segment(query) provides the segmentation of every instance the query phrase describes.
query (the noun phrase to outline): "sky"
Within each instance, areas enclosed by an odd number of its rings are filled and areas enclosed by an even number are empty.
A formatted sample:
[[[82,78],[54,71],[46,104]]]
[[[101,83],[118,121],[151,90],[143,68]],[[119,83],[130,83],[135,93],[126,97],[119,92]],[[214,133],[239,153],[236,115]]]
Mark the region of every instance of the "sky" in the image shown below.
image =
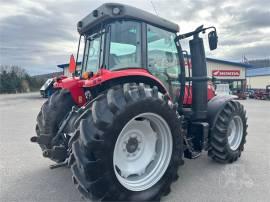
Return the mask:
[[[158,15],[180,25],[180,33],[191,31],[202,24],[206,26],[216,26],[219,39],[218,49],[210,52],[205,42],[206,56],[214,58],[241,62],[244,55],[247,59],[270,58],[270,0],[160,0],[117,0],[119,1],[88,0],[0,0],[0,64],[7,65],[17,65],[23,68],[32,75],[58,71],[57,65],[67,63],[71,54],[76,54],[79,35],[76,28],[77,22],[103,3],[108,2],[116,2],[128,4]],[[183,41],[183,47],[187,48],[188,41]]]

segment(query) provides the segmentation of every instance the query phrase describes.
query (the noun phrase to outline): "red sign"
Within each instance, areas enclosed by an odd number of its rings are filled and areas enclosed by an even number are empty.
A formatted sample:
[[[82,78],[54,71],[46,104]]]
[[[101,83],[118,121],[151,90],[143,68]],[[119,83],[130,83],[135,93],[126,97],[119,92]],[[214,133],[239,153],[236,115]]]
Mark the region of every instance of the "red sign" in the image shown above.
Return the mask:
[[[239,77],[240,75],[240,70],[212,70],[212,76],[228,77]]]

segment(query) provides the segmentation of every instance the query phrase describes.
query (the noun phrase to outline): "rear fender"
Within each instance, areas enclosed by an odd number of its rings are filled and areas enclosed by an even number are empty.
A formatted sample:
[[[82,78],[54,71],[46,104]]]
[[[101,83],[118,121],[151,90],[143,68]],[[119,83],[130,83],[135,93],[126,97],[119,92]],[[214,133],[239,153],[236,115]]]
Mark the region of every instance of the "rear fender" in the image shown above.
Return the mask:
[[[58,88],[65,89],[69,90],[75,103],[79,106],[83,106],[86,102],[86,99],[84,91],[86,89],[90,89],[91,93],[93,93],[95,97],[101,92],[106,90],[115,85],[119,85],[119,84],[136,82],[137,83],[143,83],[147,84],[151,86],[157,86],[160,92],[164,93],[169,95],[164,85],[155,77],[149,73],[146,69],[140,68],[132,68],[130,69],[125,69],[116,71],[112,71],[104,69],[100,69],[93,77],[87,80],[84,80],[79,77],[73,77],[62,79],[57,80],[54,85],[54,88]]]
[[[93,88],[92,86],[92,89],[97,89],[97,91],[98,93],[106,90],[112,87],[113,86],[120,85],[126,83],[142,83],[150,85],[151,87],[156,86],[158,86],[157,87],[161,93],[169,95],[166,89],[162,84],[151,78],[142,76],[124,76],[126,77],[121,77],[105,81],[100,85]]]
[[[99,92],[103,91],[115,85],[119,85],[119,84],[136,82],[137,83],[143,83],[147,84],[151,86],[157,86],[160,92],[164,94],[168,94],[168,93],[164,85],[157,78],[150,74],[147,70],[141,68],[139,69],[125,69],[117,71],[110,71],[105,69],[101,69],[94,77],[88,80],[85,80],[83,87],[86,88],[95,89]]]
[[[65,89],[69,91],[74,101],[77,105],[81,107],[82,106],[86,103],[86,98],[84,92],[83,86],[84,82],[78,77],[69,77],[71,78],[66,78],[57,80],[54,84],[54,88],[59,89]]]
[[[211,99],[208,103],[207,118],[211,129],[215,124],[217,120],[217,118],[219,114],[224,108],[227,103],[232,100],[236,98],[233,96],[227,95],[223,95],[225,96],[216,96]]]

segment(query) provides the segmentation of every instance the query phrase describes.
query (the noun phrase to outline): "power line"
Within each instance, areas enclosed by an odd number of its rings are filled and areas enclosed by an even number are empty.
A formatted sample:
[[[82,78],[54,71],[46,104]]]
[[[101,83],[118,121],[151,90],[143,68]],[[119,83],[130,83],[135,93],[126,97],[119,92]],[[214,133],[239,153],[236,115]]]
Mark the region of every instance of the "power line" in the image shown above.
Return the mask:
[[[157,16],[159,16],[156,9],[154,4],[153,1],[150,1],[153,8]]]

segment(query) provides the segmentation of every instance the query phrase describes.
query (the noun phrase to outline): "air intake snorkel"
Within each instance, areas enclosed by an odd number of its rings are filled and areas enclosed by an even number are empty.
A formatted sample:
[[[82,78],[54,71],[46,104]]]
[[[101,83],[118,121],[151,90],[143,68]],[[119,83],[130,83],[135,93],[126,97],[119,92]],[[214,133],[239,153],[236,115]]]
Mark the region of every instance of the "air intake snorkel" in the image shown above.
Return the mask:
[[[194,31],[178,36],[178,39],[182,39],[187,38],[193,36],[193,39],[189,40],[191,58],[192,68],[192,76],[186,80],[192,80],[192,120],[205,120],[207,117],[207,104],[208,100],[207,95],[207,81],[208,83],[207,70],[205,52],[203,40],[199,35],[200,31],[204,33],[206,29],[213,28],[214,30],[209,33],[208,36],[210,50],[216,49],[217,45],[217,36],[215,27],[203,28],[203,25],[199,27]]]

